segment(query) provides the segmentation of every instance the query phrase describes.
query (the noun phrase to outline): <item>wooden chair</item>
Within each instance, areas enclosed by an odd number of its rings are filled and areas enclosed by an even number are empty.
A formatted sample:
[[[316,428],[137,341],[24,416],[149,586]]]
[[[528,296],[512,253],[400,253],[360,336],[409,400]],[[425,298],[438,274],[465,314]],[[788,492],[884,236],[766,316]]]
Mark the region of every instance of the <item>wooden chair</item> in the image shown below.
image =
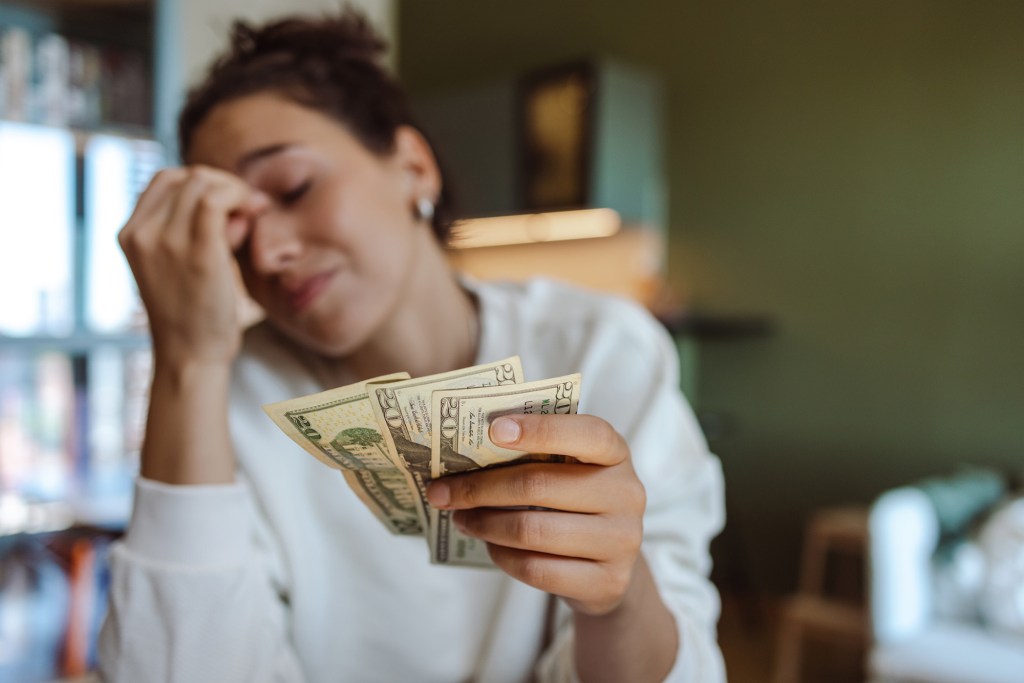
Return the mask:
[[[869,622],[863,596],[863,572],[868,543],[868,513],[866,507],[825,509],[814,514],[806,528],[798,594],[787,599],[782,606],[776,656],[775,683],[801,683],[805,656],[805,644],[808,640],[831,642],[865,648],[869,638]],[[844,560],[846,564],[838,563],[831,582],[829,559],[833,557]],[[856,571],[840,571],[851,567],[851,561],[856,563]]]

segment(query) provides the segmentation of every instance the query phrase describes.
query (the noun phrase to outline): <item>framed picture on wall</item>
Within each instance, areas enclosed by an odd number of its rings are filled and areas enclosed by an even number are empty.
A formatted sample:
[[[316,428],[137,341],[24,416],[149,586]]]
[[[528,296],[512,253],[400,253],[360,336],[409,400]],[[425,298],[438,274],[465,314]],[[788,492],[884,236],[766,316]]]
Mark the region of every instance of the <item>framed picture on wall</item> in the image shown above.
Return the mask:
[[[519,148],[520,152],[519,181],[523,209],[527,211],[544,211],[579,207],[587,204],[590,196],[590,175],[593,122],[593,99],[596,82],[595,69],[586,61],[529,72],[521,79],[518,98]]]

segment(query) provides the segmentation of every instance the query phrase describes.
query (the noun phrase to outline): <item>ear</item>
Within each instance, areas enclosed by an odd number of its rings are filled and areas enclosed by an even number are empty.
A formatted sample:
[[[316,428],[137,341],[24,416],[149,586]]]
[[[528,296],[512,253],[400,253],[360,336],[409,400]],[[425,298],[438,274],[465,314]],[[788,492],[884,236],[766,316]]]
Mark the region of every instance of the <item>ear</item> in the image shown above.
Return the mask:
[[[395,145],[392,159],[397,165],[405,180],[406,199],[410,207],[414,207],[419,200],[426,198],[435,204],[440,196],[442,184],[440,170],[432,149],[422,134],[413,127],[405,125],[398,128],[395,134]]]

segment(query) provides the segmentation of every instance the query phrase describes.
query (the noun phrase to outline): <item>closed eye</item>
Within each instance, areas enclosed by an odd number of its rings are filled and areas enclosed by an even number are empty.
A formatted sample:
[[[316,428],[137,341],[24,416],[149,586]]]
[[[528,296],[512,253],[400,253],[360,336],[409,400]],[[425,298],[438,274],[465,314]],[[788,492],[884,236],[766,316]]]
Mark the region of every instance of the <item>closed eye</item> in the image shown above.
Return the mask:
[[[296,202],[308,191],[312,184],[312,180],[308,180],[295,187],[295,188],[284,193],[280,197],[280,204],[287,206],[291,205]]]

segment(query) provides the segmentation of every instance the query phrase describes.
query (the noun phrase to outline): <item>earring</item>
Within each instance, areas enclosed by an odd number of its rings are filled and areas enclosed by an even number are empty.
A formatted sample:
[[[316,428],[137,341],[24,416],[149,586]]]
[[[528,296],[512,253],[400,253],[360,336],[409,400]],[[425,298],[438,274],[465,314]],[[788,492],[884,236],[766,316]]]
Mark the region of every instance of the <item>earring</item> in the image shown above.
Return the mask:
[[[425,197],[421,197],[417,202],[416,207],[416,214],[419,219],[429,223],[433,220],[435,212],[435,205],[431,200]]]

